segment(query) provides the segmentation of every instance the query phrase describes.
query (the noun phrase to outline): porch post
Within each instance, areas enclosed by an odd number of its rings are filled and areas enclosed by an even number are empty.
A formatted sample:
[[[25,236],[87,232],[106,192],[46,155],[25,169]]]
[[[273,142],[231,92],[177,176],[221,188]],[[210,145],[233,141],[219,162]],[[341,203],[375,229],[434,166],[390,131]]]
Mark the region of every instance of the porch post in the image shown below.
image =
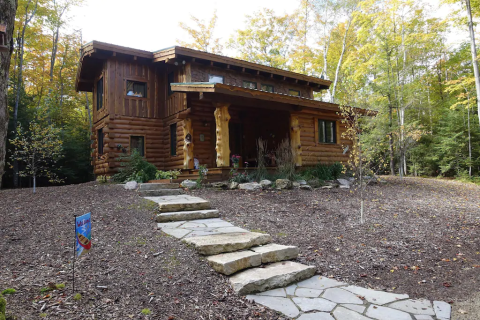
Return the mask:
[[[300,131],[299,117],[296,115],[291,114],[290,117],[290,143],[295,161],[296,166],[302,166],[302,148],[300,136],[301,129]]]
[[[216,125],[216,146],[215,150],[217,155],[216,160],[217,167],[230,167],[230,159],[229,136],[229,121],[231,118],[228,111],[229,103],[216,103],[215,106],[216,108],[214,113]]]
[[[194,167],[193,146],[194,148],[193,139],[193,132],[192,123],[190,118],[186,118],[185,120],[184,118],[183,129],[184,142],[183,151],[183,155],[184,159],[183,166],[184,169],[193,169]]]

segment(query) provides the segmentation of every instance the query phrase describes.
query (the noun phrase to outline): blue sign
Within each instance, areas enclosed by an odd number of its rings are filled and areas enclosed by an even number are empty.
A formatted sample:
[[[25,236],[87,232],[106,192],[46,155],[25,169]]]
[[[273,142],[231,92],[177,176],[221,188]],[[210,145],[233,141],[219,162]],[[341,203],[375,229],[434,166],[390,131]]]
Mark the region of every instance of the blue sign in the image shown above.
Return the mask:
[[[88,213],[81,216],[75,218],[75,227],[76,241],[75,252],[76,258],[87,252],[91,249],[92,242],[91,244],[91,213]]]

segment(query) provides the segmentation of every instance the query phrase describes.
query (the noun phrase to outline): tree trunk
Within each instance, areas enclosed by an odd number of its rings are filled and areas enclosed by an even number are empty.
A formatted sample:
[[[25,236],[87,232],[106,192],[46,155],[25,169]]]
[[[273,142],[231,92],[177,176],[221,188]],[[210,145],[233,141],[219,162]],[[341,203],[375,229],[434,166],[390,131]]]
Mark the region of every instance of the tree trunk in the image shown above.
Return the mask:
[[[346,42],[349,29],[351,25],[352,19],[349,19],[347,25],[343,39],[342,50],[337,65],[333,87],[331,95],[331,103],[334,103],[336,89],[338,82],[339,73],[343,59],[346,49]]]
[[[468,135],[468,139],[469,157],[469,177],[473,176],[472,175],[472,152],[471,139],[470,120],[470,116],[469,107],[467,107],[467,111]]]
[[[470,36],[471,51],[472,57],[472,63],[474,71],[475,82],[477,98],[477,106],[479,118],[479,124],[480,122],[480,76],[477,61],[477,55],[475,41],[475,36],[473,26],[472,15],[471,11],[470,0],[465,0],[466,7],[468,19],[468,24]]]
[[[14,23],[18,2],[15,0],[13,1],[0,1],[0,24],[6,25],[5,45],[7,45],[6,51],[0,51],[0,189],[2,185],[2,177],[4,173],[6,148],[6,140],[8,128],[8,117],[7,95],[9,72],[11,57],[13,50],[13,41]]]

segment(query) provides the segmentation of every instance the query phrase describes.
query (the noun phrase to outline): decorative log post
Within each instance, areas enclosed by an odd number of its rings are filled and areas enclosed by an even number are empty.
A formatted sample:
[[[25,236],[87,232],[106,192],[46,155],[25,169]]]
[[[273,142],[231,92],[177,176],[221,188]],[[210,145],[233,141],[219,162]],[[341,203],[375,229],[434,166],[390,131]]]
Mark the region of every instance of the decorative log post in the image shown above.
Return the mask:
[[[184,121],[183,128],[184,141],[183,152],[184,160],[183,165],[184,169],[193,169],[194,167],[193,146],[194,148],[193,139],[193,132],[192,123],[190,118],[187,118],[182,121]]]
[[[302,166],[302,149],[300,135],[300,130],[299,117],[295,115],[291,115],[290,118],[290,142],[292,150],[293,155],[295,159],[295,162],[296,166]]]
[[[228,111],[229,104],[216,104],[216,109],[214,113],[216,124],[216,148],[215,148],[217,156],[216,161],[217,167],[230,167],[230,159],[229,136],[229,121],[231,118]]]

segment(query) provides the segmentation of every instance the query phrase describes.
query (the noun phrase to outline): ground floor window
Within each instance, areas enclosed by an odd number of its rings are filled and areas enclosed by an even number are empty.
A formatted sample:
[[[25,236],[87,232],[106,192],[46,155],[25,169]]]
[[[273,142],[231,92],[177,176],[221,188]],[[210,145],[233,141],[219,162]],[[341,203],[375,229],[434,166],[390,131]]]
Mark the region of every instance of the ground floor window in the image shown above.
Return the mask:
[[[143,136],[130,136],[130,151],[137,150],[138,152],[141,156],[145,156],[145,137]]]
[[[103,155],[104,137],[103,132],[103,128],[102,128],[98,130],[97,131],[97,140],[98,144],[97,146],[98,156],[99,156]]]
[[[177,154],[176,145],[177,147],[177,124],[175,123],[170,125],[170,155],[172,156],[176,156]]]
[[[318,141],[321,143],[336,143],[336,123],[335,121],[323,120],[319,119],[318,122]]]

